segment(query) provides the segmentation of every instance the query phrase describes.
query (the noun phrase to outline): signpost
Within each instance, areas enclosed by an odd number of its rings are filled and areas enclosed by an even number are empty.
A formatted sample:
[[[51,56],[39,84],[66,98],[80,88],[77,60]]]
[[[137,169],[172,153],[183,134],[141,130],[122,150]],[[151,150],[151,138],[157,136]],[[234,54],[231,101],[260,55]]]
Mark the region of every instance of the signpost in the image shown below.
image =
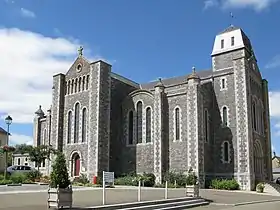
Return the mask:
[[[106,195],[105,190],[106,186],[114,186],[114,172],[107,172],[103,171],[103,205],[107,204],[106,203]]]

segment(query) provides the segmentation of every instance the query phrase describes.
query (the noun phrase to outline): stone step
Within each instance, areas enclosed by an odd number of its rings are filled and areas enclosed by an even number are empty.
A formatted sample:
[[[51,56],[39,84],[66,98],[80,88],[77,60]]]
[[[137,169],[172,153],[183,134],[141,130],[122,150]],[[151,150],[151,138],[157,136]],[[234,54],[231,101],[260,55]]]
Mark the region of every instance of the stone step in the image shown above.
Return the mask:
[[[265,183],[265,185],[264,192],[275,195],[280,195],[280,185],[277,184],[272,182],[267,182],[269,183]]]
[[[193,198],[185,197],[183,198],[178,198],[161,200],[149,201],[138,202],[121,204],[109,205],[94,207],[93,207],[89,209],[117,210],[121,210],[119,209],[126,210],[133,210],[131,209],[140,210],[144,209],[147,210],[156,210],[177,209],[183,209],[195,207],[209,204],[209,202],[201,198]]]

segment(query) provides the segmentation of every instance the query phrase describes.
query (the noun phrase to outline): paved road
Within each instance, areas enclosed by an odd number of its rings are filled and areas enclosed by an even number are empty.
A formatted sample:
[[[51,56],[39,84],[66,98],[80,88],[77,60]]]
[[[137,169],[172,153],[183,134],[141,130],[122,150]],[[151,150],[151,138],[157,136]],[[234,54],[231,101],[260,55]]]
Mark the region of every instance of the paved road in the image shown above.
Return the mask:
[[[264,203],[254,204],[239,206],[234,206],[236,207],[230,206],[212,205],[201,207],[194,208],[191,210],[262,210],[266,209],[269,210],[279,210],[280,208],[280,202],[272,202],[270,203]]]
[[[47,186],[36,186],[13,187],[0,187],[0,210],[47,210]],[[267,195],[261,195],[252,193],[216,191],[210,190],[201,190],[201,196],[212,201],[216,204],[233,204],[254,201],[276,200],[276,199],[280,200],[280,197],[276,197]],[[73,205],[78,208],[102,205],[102,189],[92,188],[75,188],[73,195],[74,200]],[[137,188],[126,189],[121,187],[120,188],[110,189],[106,190],[107,204],[112,204],[130,202],[137,202]],[[147,189],[142,189],[142,200],[156,200],[164,198],[164,189],[152,188]],[[200,207],[194,210],[222,210],[226,209],[231,210],[248,210],[242,206],[235,207],[222,205],[211,205],[206,207]],[[170,189],[168,193],[168,198],[185,197],[185,189]],[[266,203],[265,205],[272,207],[265,209],[273,210],[274,207],[272,203]],[[22,193],[25,191],[29,191],[29,193]]]

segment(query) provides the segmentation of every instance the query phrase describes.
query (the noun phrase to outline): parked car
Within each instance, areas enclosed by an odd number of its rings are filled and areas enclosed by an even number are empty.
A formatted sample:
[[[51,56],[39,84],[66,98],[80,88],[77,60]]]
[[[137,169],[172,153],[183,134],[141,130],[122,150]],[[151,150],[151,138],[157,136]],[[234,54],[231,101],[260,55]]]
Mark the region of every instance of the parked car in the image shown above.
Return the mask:
[[[278,184],[280,184],[280,177],[279,177],[275,179],[275,183]]]
[[[7,173],[11,175],[12,174],[17,172],[18,173],[26,173],[31,171],[36,170],[36,169],[29,166],[23,165],[14,165],[7,168]]]

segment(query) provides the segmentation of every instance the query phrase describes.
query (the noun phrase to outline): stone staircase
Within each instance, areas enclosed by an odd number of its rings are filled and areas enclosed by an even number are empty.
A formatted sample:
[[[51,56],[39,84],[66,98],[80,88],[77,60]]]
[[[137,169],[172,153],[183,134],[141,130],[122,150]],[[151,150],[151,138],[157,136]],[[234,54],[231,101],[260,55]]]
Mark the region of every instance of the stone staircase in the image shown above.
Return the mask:
[[[198,198],[185,197],[183,198],[178,198],[161,200],[149,201],[138,202],[130,203],[118,204],[101,206],[97,206],[90,208],[86,208],[88,209],[103,210],[121,210],[119,209],[126,210],[154,210],[158,210],[179,209],[185,209],[190,208],[207,205],[209,204],[209,202],[203,199],[198,197]]]
[[[280,185],[273,182],[269,182],[265,183],[265,185],[264,192],[267,193],[274,195],[276,195],[280,196]]]

